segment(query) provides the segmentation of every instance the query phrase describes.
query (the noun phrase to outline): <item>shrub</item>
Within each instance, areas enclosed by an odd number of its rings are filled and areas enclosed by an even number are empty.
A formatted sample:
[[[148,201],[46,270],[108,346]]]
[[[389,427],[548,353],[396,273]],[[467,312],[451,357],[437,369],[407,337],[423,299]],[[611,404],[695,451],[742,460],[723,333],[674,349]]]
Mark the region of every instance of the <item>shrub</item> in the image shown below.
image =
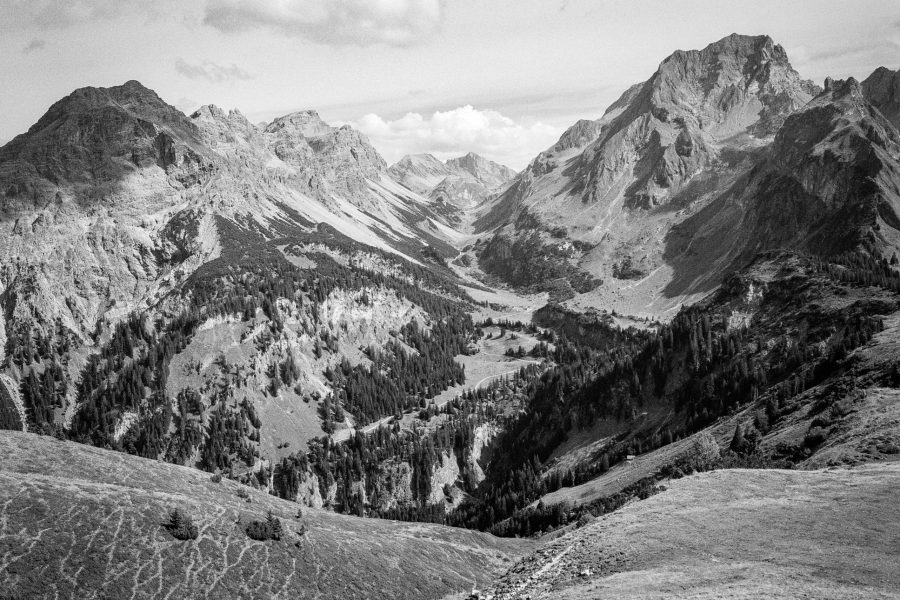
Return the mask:
[[[283,531],[280,519],[276,517],[269,510],[265,521],[254,520],[247,526],[246,531],[247,535],[252,539],[260,541],[265,541],[270,539],[278,541],[281,540]]]
[[[813,426],[809,430],[804,439],[803,444],[808,448],[813,449],[818,447],[825,441],[827,434],[822,428]]]
[[[190,516],[175,508],[169,514],[169,520],[163,525],[175,539],[183,540],[192,540],[197,538],[199,533],[197,528]]]
[[[721,451],[714,437],[707,432],[702,432],[697,434],[689,450],[677,461],[675,466],[684,472],[688,473],[696,471],[706,471],[714,468],[720,459]]]
[[[222,476],[220,473],[216,473],[211,476],[211,481],[214,483],[220,483],[222,480]]]

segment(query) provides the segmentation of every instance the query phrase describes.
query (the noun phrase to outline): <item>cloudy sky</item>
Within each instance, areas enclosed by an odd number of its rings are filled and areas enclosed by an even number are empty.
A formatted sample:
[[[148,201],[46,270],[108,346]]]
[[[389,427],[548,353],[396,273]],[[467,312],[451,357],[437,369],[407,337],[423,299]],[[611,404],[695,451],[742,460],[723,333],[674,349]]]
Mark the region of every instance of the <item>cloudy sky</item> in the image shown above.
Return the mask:
[[[629,85],[648,78],[662,59],[676,49],[698,48],[731,33],[769,34],[786,48],[794,66],[803,76],[820,81],[826,76],[863,78],[879,65],[900,69],[900,13],[896,0],[739,0],[191,0],[0,0],[0,141],[27,130],[53,102],[78,87],[116,85],[135,78],[187,113],[204,103],[239,109],[253,121],[266,120],[296,110],[314,108],[331,123],[350,123],[364,131],[390,163],[407,153],[432,152],[442,158],[472,150],[519,169],[577,119],[595,117]]]

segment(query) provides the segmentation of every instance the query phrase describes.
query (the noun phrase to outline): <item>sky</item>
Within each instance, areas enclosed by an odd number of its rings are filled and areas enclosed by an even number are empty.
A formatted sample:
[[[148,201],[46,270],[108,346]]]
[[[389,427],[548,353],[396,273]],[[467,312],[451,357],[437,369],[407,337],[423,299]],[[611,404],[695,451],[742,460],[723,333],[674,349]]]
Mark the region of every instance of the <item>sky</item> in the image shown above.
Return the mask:
[[[731,33],[768,34],[785,48],[792,63],[802,76],[820,82],[826,77],[863,79],[878,66],[900,69],[900,4],[895,0],[677,0],[228,0],[0,0],[0,143],[28,129],[55,101],[82,86],[113,86],[134,78],[156,91],[163,99],[189,114],[203,103],[238,109],[255,123],[298,110],[315,109],[330,124],[350,124],[364,132],[389,163],[408,153],[430,152],[443,159],[473,151],[519,170],[579,118],[594,119],[631,84],[648,79],[661,61],[675,50],[700,48]]]

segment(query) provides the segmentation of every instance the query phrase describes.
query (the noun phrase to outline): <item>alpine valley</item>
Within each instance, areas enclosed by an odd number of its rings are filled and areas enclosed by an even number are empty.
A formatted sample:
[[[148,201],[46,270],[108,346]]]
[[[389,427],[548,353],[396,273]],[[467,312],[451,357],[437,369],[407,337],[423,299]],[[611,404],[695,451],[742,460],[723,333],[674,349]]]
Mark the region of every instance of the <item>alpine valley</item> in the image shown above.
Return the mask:
[[[473,153],[443,161],[429,154],[408,155],[390,167],[363,134],[349,126],[332,127],[309,109],[260,124],[210,104],[187,116],[135,80],[110,88],[82,87],[56,103],[29,129],[0,148],[0,598],[781,598],[900,598],[900,523],[896,509],[900,462],[900,72],[881,67],[860,79],[805,81],[771,37],[731,35],[699,50],[675,51],[643,82],[628,88],[598,119],[578,121],[519,173]]]

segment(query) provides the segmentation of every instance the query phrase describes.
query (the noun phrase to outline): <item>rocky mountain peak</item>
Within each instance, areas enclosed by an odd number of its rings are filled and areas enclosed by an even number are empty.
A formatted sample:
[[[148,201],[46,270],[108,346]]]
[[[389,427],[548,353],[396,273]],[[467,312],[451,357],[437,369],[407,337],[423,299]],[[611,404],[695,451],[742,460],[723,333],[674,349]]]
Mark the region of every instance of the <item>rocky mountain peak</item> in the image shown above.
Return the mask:
[[[421,154],[404,155],[394,166],[405,168],[429,168],[443,171],[446,170],[446,165],[431,154],[427,153],[419,153]]]
[[[803,81],[792,67],[782,46],[778,45],[768,36],[749,36],[733,34],[699,50],[677,51],[664,60],[648,83],[649,109],[656,118],[665,122],[677,117],[722,138],[749,129],[756,135],[772,135],[787,114],[804,104],[819,90],[809,82]]]
[[[885,67],[880,67],[862,82],[862,90],[867,100],[897,127],[900,128],[900,70],[893,71]]]
[[[626,206],[646,208],[666,202],[721,152],[723,145],[740,146],[756,144],[751,139],[770,139],[789,115],[807,103],[820,90],[810,82],[803,81],[790,64],[783,48],[767,36],[746,36],[733,34],[700,50],[677,51],[664,60],[656,72],[639,90],[626,92],[615,111],[603,119],[607,123],[597,141],[585,150],[581,159],[586,202],[598,202],[614,190],[621,189],[619,177],[628,163],[635,159],[642,168],[632,171],[636,179],[626,190]]]
[[[470,152],[465,155],[460,157],[448,159],[445,164],[452,170],[467,173],[478,181],[483,183],[489,187],[496,187],[504,183],[515,176],[515,172],[511,169],[505,166],[501,165],[472,152]]]
[[[461,208],[467,208],[473,206],[514,177],[515,171],[472,152],[443,162],[429,153],[407,155],[389,168],[388,172],[391,177],[415,192],[441,202],[446,202]]]
[[[443,162],[432,155],[427,153],[420,154],[406,155],[388,169],[390,176],[410,189],[422,195],[427,195],[445,178],[455,173]]]
[[[291,113],[275,119],[273,122],[266,127],[266,132],[271,133],[285,132],[295,135],[299,135],[305,138],[317,137],[331,133],[334,129],[324,121],[315,110],[304,110]]]
[[[290,113],[274,120],[263,129],[268,145],[278,158],[316,180],[324,180],[331,188],[341,190],[355,196],[366,193],[367,188],[366,180],[378,180],[387,168],[386,162],[363,134],[347,125],[336,128],[329,125],[313,109]],[[312,187],[320,187],[318,183]]]
[[[254,125],[237,109],[232,109],[227,112],[215,105],[211,104],[202,106],[190,116],[201,131],[205,142],[210,147],[220,151],[228,145],[233,145],[239,141],[246,143],[260,134],[259,129]]]
[[[53,104],[43,116],[24,134],[18,136],[0,150],[0,163],[16,164],[32,174],[21,175],[33,182],[35,174],[54,185],[80,184],[115,181],[133,170],[155,164],[165,169],[182,163],[185,156],[190,155],[191,171],[195,172],[203,150],[199,131],[191,119],[165,102],[152,90],[133,80],[121,85],[108,88],[96,87],[80,88]],[[32,185],[26,181],[18,181],[17,187]]]

